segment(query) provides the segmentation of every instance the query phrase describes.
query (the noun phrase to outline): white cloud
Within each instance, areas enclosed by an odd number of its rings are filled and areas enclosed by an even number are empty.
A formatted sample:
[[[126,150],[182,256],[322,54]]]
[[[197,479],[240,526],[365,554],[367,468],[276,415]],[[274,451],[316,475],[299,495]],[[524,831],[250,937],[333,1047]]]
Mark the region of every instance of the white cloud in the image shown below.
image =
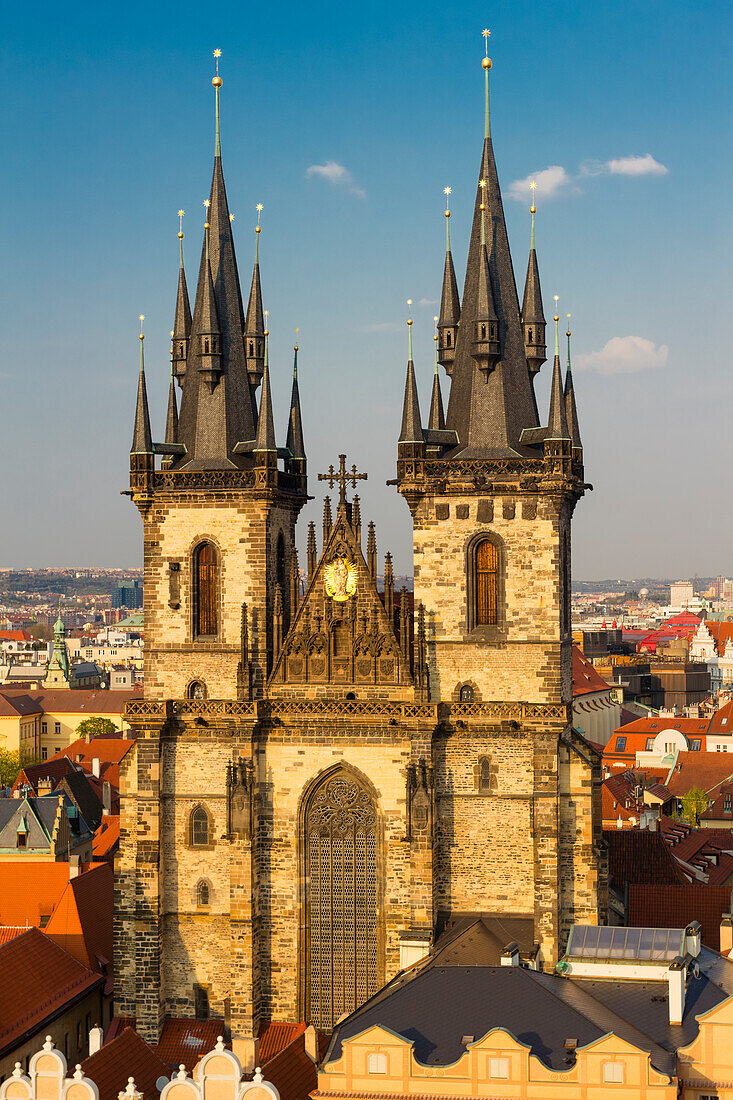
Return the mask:
[[[630,176],[653,175],[668,175],[668,169],[650,154],[642,155],[631,155],[610,160],[606,162],[605,169],[611,174]]]
[[[549,199],[568,191],[572,184],[572,178],[563,166],[555,165],[531,174],[525,178],[511,183],[508,190],[510,197],[518,201],[527,201],[531,196],[532,192],[530,186],[532,182],[536,183],[536,193],[538,198]]]
[[[360,198],[366,198],[366,192],[355,184],[352,173],[343,165],[332,160],[320,165],[310,165],[306,172],[306,177],[310,178],[314,176],[324,179],[333,185],[347,189],[350,193]]]
[[[669,350],[666,345],[656,346],[652,341],[636,336],[614,337],[607,342],[602,349],[583,355],[575,356],[573,364],[577,369],[592,371],[605,375],[636,373],[644,370],[661,368],[666,364]]]
[[[431,307],[437,306],[439,302],[436,298],[435,300],[422,297],[417,303],[418,307],[426,308]]]
[[[508,190],[509,197],[525,203],[532,195],[530,184],[535,181],[537,197],[541,199],[549,199],[568,194],[577,195],[582,193],[577,181],[604,175],[623,175],[629,177],[637,177],[645,175],[667,175],[669,170],[649,153],[642,156],[635,154],[606,161],[588,160],[581,163],[576,174],[572,175],[563,166],[553,165],[510,184]]]

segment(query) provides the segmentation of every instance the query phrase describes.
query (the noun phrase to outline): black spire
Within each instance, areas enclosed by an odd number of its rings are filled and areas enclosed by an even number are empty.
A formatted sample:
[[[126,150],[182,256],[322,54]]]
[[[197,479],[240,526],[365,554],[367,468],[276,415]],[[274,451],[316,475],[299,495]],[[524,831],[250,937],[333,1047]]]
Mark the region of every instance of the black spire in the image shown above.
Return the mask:
[[[481,215],[481,242],[478,259],[479,265],[477,303],[472,355],[481,370],[488,374],[494,369],[500,357],[500,347],[497,316],[492,286],[485,230],[486,180],[480,180],[482,190],[480,207]]]
[[[532,219],[531,224],[531,243],[525,285],[522,309],[522,324],[525,348],[530,375],[533,379],[546,359],[546,325],[543,308],[539,272],[535,244],[534,222],[536,209],[533,199],[530,209]]]
[[[450,210],[446,200],[446,250],[441,301],[440,316],[438,321],[439,345],[439,359],[450,376],[455,355],[455,348],[460,317],[460,302],[450,244]],[[451,188],[445,188],[447,200],[451,192]]]
[[[132,444],[130,454],[153,454],[153,448],[146,385],[144,362],[144,336],[142,330],[143,315],[141,316],[140,349],[140,369],[138,383],[136,408]]]
[[[202,251],[197,291],[192,320],[188,359],[179,418],[179,440],[186,448],[186,455],[173,461],[175,465],[188,468],[223,469],[251,462],[251,458],[244,454],[233,457],[236,443],[255,439],[255,425],[245,358],[243,308],[220,152],[218,99],[221,79],[217,76],[214,83],[217,101],[217,121],[215,155],[208,211],[209,230]],[[209,322],[203,314],[211,312],[212,290],[219,331],[218,360],[205,362],[205,339]]]
[[[259,236],[261,232],[260,219],[262,204],[257,204],[256,253],[246,317],[244,334],[246,363],[250,384],[253,390],[260,384],[264,368],[264,332],[265,328],[260,278],[259,257]]]
[[[264,452],[277,454],[277,446],[275,436],[273,410],[270,386],[268,356],[268,334],[266,329],[265,334],[265,348],[264,369],[262,379],[262,388],[256,436],[253,450],[255,454]]]
[[[582,458],[582,445],[581,441],[571,365],[570,345],[571,333],[568,325],[567,338],[568,350],[567,365],[564,388],[564,398],[567,424],[573,450],[573,457],[578,459]]]
[[[545,437],[546,441],[565,441],[570,439],[569,433],[563,384],[559,353],[558,326],[559,317],[556,313],[554,318],[555,324],[555,350],[547,432]]]
[[[218,381],[221,370],[221,334],[210,264],[209,239],[210,227],[208,220],[205,225],[205,268],[201,301],[201,308],[198,318],[197,335],[199,358],[199,372],[207,383],[212,394]]]
[[[444,431],[445,427],[445,420],[441,389],[438,368],[438,335],[437,331],[434,338],[436,346],[436,358],[428,426],[430,430]]]
[[[294,460],[305,460],[305,455],[302,426],[297,370],[298,344],[294,348],[294,355],[293,378],[286,444]]]
[[[177,400],[175,390],[175,373],[172,369],[169,391],[165,433],[165,444],[178,444],[178,417]]]
[[[522,429],[539,426],[527,366],[517,293],[490,133],[487,94],[485,136],[479,178],[486,181],[486,189],[478,187],[476,198],[449,403],[446,416],[447,428],[457,432],[461,444],[449,457],[497,458],[530,453],[519,442]],[[486,235],[489,273],[498,325],[499,360],[486,377],[474,357],[474,342],[478,317],[479,282],[481,273],[481,190],[486,192]],[[485,68],[487,85],[490,62],[487,57]]]
[[[412,320],[409,318],[409,354],[403,405],[402,425],[398,443],[423,444],[423,437],[419,404],[412,351]]]
[[[179,231],[180,253],[179,276],[177,292],[173,334],[173,373],[182,387],[186,371],[187,360],[192,319],[183,260],[183,246],[184,234],[182,228],[183,210],[179,210]]]

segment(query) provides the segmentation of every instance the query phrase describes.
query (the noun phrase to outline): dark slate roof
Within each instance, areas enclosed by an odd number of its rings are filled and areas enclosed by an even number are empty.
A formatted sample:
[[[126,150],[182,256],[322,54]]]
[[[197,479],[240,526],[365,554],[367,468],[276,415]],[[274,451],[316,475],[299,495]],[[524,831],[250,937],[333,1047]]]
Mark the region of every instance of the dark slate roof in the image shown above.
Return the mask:
[[[481,247],[480,186],[477,191],[456,348],[446,426],[459,434],[460,447],[448,457],[475,458],[497,458],[534,454],[519,442],[522,430],[539,426],[528,369],[520,320],[519,304],[491,138],[487,137],[484,143],[479,178],[487,180],[487,239],[490,249],[489,265],[494,301],[499,321],[499,331],[502,359],[486,380],[471,355],[478,300]]]
[[[150,424],[149,411],[144,367],[141,354],[141,365],[139,374],[133,437],[131,447],[131,454],[152,453],[152,436]]]
[[[445,429],[445,417],[439,375],[437,368],[434,375],[428,424],[429,429],[441,431]]]
[[[243,308],[221,160],[217,155],[214,165],[208,212],[209,229],[209,262],[205,243],[202,249],[198,285],[191,328],[191,335],[179,415],[179,442],[187,447],[186,455],[172,464],[176,467],[213,469],[232,468],[252,459],[233,459],[232,452],[236,443],[252,440],[255,435],[252,401],[245,361]],[[203,332],[205,305],[209,278],[211,278],[222,347],[221,365],[222,372],[212,392],[200,374],[201,353],[196,337]]]
[[[536,251],[533,246],[530,250],[522,308],[522,323],[545,323]]]
[[[401,431],[399,439],[400,443],[409,442],[413,443],[417,442],[422,443],[423,439],[417,387],[413,359],[408,360],[405,387]]]
[[[566,413],[566,407],[559,356],[555,355],[554,359],[547,433],[545,437],[549,440],[566,440],[570,439]]]
[[[191,326],[191,313],[188,293],[185,272],[183,265],[181,252],[181,264],[179,270],[179,279],[177,291],[176,306],[174,320],[174,339],[185,339],[189,337]]]
[[[533,955],[535,945],[534,922],[533,916],[495,916],[491,914],[462,914],[452,919],[449,915],[439,914],[439,925],[445,924],[445,929],[437,940],[430,957],[437,965],[473,965],[492,966],[499,965],[503,951],[511,942],[516,942],[522,956]]]
[[[564,390],[567,424],[573,447],[582,447],[579,425],[571,365],[568,363],[565,379]]]
[[[177,402],[174,378],[171,377],[166,419],[165,436],[165,443],[174,444],[178,443],[178,417]]]
[[[294,366],[290,408],[286,441],[286,446],[294,458],[299,459],[305,458],[305,453],[302,424],[297,369],[297,355],[298,351],[297,347],[294,351]]]
[[[674,884],[637,884],[631,883],[628,891],[627,924],[632,927],[682,927],[694,920],[700,922],[702,943],[717,951],[720,947],[720,924],[722,916],[731,910],[731,891],[729,886],[684,883]]]
[[[448,247],[446,253],[439,323],[441,327],[458,325],[460,317],[460,301],[451,251]]]
[[[77,771],[64,777],[62,782],[63,788],[78,808],[84,820],[92,831],[96,831],[102,820],[102,803],[90,782],[89,778],[84,771]]]
[[[644,830],[624,829],[622,830],[604,830],[604,838],[608,846],[609,860],[609,883],[619,889],[623,889],[627,883],[640,883],[671,884],[683,882],[683,877],[660,832]]]

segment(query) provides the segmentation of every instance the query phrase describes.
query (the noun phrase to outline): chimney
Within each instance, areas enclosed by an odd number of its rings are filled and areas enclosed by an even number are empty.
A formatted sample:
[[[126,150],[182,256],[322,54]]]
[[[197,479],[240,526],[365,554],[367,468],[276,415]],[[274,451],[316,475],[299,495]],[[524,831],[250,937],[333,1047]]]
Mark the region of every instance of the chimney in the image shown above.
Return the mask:
[[[111,812],[111,786],[109,781],[104,781],[103,786],[103,816],[108,816]]]
[[[694,958],[699,957],[701,946],[701,927],[698,921],[693,921],[686,927],[686,947],[688,954]]]
[[[69,881],[79,876],[81,872],[81,857],[77,854],[72,854],[69,860]]]
[[[720,926],[720,954],[726,954],[733,949],[733,913],[722,914]]]
[[[306,1028],[304,1034],[304,1044],[305,1052],[314,1064],[318,1064],[318,1047],[316,1030],[311,1023]]]
[[[100,778],[100,759],[95,756],[92,760],[92,773],[95,778]]]
[[[501,956],[501,966],[512,967],[519,967],[519,951],[518,944],[514,941],[506,946]]]
[[[101,1049],[103,1042],[103,1031],[99,1024],[89,1030],[89,1055],[95,1054],[97,1052]]]
[[[679,1025],[683,1021],[685,1002],[685,966],[681,957],[677,956],[671,963],[667,973],[668,983],[669,1021],[671,1025]]]

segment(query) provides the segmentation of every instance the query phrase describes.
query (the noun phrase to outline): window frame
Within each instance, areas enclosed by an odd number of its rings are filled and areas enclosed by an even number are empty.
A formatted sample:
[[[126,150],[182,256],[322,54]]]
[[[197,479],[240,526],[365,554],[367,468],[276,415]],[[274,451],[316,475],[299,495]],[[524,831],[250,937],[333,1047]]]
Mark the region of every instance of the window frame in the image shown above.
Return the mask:
[[[218,640],[221,635],[222,556],[219,546],[214,539],[208,536],[202,536],[193,547],[190,556],[191,584],[191,628],[192,638],[196,641],[209,642]],[[210,633],[204,633],[199,629],[202,624],[200,608],[200,558],[203,552],[208,549],[214,554],[214,590],[211,608],[214,630]],[[211,625],[204,622],[203,625]]]
[[[510,1080],[510,1059],[506,1056],[492,1055],[488,1057],[487,1067],[487,1071],[489,1079],[494,1080]],[[499,1072],[506,1067],[506,1072]]]
[[[367,1073],[371,1075],[387,1075],[389,1067],[388,1058],[385,1052],[373,1051],[368,1053],[367,1058]],[[384,1068],[374,1068],[374,1063]]]
[[[209,850],[214,847],[213,836],[213,829],[214,823],[213,816],[208,808],[203,803],[197,803],[190,811],[188,821],[188,841],[189,847],[199,850]],[[205,843],[195,839],[195,818],[198,812],[204,813],[207,823],[206,840]]]
[[[602,1063],[602,1083],[607,1084],[625,1084],[625,1062],[617,1060],[607,1060]],[[619,1073],[621,1076],[609,1076],[611,1069],[615,1073]]]
[[[499,641],[504,637],[506,612],[505,604],[506,551],[504,541],[492,530],[483,530],[474,533],[467,542],[465,550],[466,598],[466,630],[468,634],[480,637],[487,641]],[[496,615],[494,623],[478,623],[478,578],[477,557],[480,545],[485,542],[492,544],[496,555],[495,596]]]

